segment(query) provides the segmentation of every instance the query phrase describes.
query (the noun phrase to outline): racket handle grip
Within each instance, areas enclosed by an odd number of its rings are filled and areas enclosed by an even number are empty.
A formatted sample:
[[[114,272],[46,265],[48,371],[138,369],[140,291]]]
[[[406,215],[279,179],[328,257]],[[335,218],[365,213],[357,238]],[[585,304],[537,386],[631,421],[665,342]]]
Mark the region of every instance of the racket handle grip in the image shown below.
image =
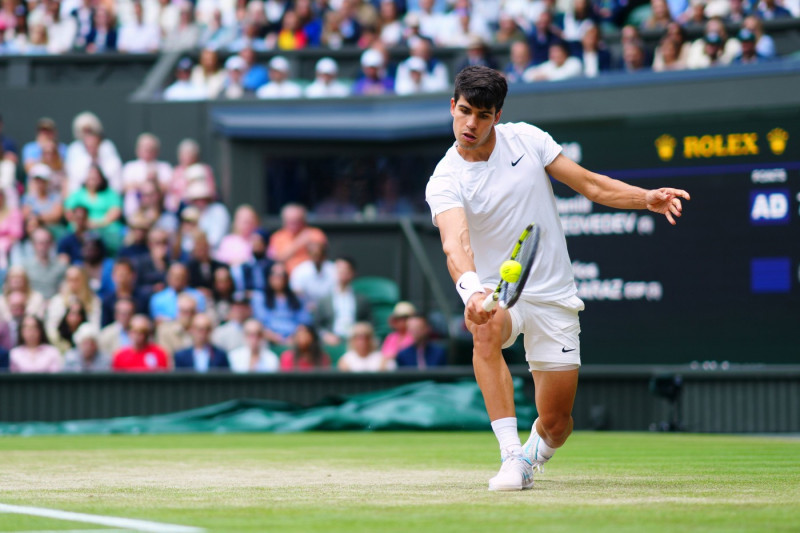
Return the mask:
[[[490,312],[497,306],[497,301],[494,297],[494,293],[488,295],[483,302],[482,306],[485,312]]]

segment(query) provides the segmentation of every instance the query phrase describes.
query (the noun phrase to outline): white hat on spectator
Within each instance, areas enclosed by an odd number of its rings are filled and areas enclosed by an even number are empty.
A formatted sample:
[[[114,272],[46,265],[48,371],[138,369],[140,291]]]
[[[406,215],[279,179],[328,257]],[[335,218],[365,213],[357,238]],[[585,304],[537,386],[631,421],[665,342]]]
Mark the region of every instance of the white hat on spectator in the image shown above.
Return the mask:
[[[225,68],[228,70],[246,70],[247,66],[246,62],[240,55],[235,55],[228,58],[225,63]]]
[[[205,168],[201,163],[196,163],[189,166],[185,171],[185,177],[187,181],[191,182],[195,180],[203,180],[207,177],[207,173]]]
[[[290,67],[288,60],[282,56],[274,56],[270,61],[268,65],[270,69],[276,70],[282,72],[289,73]]]
[[[410,71],[424,72],[427,70],[427,66],[425,62],[422,58],[416,56],[412,56],[407,60],[406,65]]]
[[[335,75],[338,73],[338,66],[335,60],[329,57],[322,57],[316,64],[315,71],[320,74],[324,74]]]
[[[85,340],[90,339],[97,340],[99,336],[99,332],[98,328],[94,325],[90,323],[86,322],[79,326],[73,335],[73,340],[76,345],[79,344]]]
[[[35,163],[31,168],[29,172],[29,178],[39,178],[44,180],[49,181],[52,175],[51,169],[46,165],[42,163]]]
[[[204,180],[197,180],[190,182],[186,190],[185,196],[188,201],[202,199],[211,199],[213,195],[209,186]]]
[[[412,11],[407,13],[404,18],[404,23],[406,27],[419,27],[421,23],[420,18],[418,14]]]
[[[378,50],[372,49],[367,49],[362,55],[360,60],[362,67],[369,67],[382,68],[384,65],[384,59],[382,55]]]

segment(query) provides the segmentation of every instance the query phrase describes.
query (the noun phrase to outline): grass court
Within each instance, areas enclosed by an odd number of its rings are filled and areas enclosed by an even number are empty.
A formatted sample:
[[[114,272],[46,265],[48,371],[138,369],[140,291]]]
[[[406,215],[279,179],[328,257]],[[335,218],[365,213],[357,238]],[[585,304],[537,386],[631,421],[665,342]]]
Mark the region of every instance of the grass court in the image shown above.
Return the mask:
[[[210,532],[492,532],[686,532],[800,531],[800,438],[772,437],[577,432],[537,477],[533,490],[516,493],[488,493],[486,484],[499,466],[497,446],[491,431],[473,433],[337,433],[0,438],[0,504],[52,509],[197,527]],[[136,531],[128,528],[0,512],[0,531]]]

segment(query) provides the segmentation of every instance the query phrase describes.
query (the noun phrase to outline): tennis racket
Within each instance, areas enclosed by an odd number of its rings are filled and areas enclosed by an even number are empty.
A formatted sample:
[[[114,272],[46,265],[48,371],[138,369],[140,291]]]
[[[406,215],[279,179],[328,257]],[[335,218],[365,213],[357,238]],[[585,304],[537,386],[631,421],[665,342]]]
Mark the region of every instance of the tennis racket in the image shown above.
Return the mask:
[[[494,292],[486,297],[483,303],[484,310],[490,312],[499,304],[501,308],[506,309],[512,307],[518,300],[524,288],[533,265],[538,248],[540,233],[539,227],[535,223],[531,223],[522,233],[512,251],[510,259],[518,262],[523,266],[519,279],[512,283],[501,280]]]

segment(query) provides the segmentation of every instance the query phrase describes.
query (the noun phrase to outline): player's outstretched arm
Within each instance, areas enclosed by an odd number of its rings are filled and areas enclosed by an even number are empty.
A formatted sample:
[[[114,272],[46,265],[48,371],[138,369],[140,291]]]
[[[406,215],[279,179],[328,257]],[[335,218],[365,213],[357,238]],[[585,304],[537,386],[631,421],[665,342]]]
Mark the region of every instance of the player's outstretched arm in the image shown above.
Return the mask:
[[[559,155],[546,169],[551,176],[565,184],[594,202],[611,207],[622,209],[645,209],[665,215],[671,224],[676,225],[676,218],[682,215],[682,205],[681,198],[689,200],[690,194],[683,190],[671,188],[664,188],[652,190],[643,189],[587,170],[563,155]]]
[[[444,252],[446,256],[448,269],[458,291],[465,303],[465,317],[478,325],[486,323],[493,313],[484,311],[482,305],[485,292],[475,271],[474,257],[470,243],[469,232],[466,215],[463,208],[453,208],[438,214],[436,218],[436,223],[439,228]]]

